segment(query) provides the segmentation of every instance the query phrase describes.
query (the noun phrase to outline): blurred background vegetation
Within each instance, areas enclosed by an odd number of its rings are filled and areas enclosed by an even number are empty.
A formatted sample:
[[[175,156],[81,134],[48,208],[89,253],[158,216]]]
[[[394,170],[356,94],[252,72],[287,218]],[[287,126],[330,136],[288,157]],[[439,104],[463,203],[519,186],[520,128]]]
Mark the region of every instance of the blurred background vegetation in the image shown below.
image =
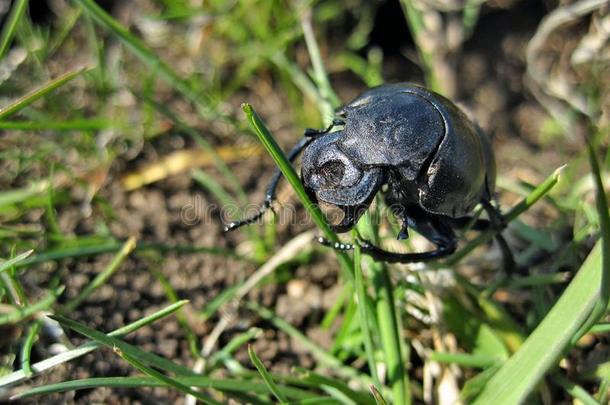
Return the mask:
[[[45,395],[24,401],[87,403],[194,403],[275,403],[466,403],[471,401],[509,403],[607,403],[610,347],[604,318],[608,300],[608,209],[601,184],[609,180],[608,132],[610,121],[610,21],[608,1],[468,0],[218,0],[48,1],[0,0],[0,281],[0,396]],[[372,85],[403,81],[423,84],[457,102],[493,139],[498,167],[497,200],[511,222],[505,234],[520,266],[516,274],[503,274],[500,253],[487,233],[464,232],[456,255],[441,263],[383,266],[363,257],[339,257],[314,243],[313,224],[288,185],[281,186],[275,212],[259,224],[225,236],[222,223],[255,211],[275,166],[249,127],[240,104],[251,103],[282,148],[288,151],[307,127],[325,127],[336,108]],[[390,250],[425,250],[426,242],[415,235],[405,243],[392,240],[394,221],[376,218],[380,200],[360,231],[374,233]]]

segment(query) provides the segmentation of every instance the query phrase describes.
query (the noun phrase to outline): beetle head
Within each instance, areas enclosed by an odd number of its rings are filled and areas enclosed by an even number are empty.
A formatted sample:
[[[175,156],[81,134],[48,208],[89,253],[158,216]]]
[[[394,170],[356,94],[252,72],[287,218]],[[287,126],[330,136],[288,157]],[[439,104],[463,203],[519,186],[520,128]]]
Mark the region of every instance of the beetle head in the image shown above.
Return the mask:
[[[337,143],[343,133],[338,131],[315,140],[303,152],[302,177],[305,188],[313,201],[319,204],[333,230],[337,232],[344,232],[352,228],[360,217],[368,207],[376,193],[383,184],[383,170],[379,168],[367,168],[361,166],[338,148]]]

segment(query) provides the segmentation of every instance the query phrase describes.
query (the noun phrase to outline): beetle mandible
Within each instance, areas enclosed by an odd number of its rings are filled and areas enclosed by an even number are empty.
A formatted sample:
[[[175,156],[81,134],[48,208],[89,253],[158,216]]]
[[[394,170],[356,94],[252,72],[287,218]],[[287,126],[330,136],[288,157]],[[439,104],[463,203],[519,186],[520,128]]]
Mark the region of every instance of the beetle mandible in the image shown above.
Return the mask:
[[[454,229],[470,224],[480,230],[491,226],[500,231],[504,222],[499,210],[492,205],[496,171],[494,154],[487,136],[452,102],[440,95],[417,85],[401,83],[378,86],[368,90],[337,111],[334,121],[328,128],[320,130],[307,129],[303,138],[288,154],[290,162],[303,152],[301,178],[305,188],[314,202],[324,206],[329,206],[342,215],[329,225],[335,232],[346,232],[352,228],[380,190],[387,185],[384,194],[387,204],[402,223],[397,239],[406,239],[410,227],[436,245],[436,249],[418,253],[401,253],[389,252],[366,241],[359,241],[362,251],[376,259],[389,262],[413,262],[429,260],[446,256],[454,252],[457,246]],[[224,230],[229,231],[256,221],[271,206],[282,173],[277,168],[266,194],[265,202],[258,213],[244,220],[229,223]],[[512,266],[512,253],[499,231],[496,237],[502,251],[507,269]],[[469,215],[479,202],[490,219],[472,221]],[[331,243],[320,237],[321,243],[343,250],[353,249],[353,244]]]

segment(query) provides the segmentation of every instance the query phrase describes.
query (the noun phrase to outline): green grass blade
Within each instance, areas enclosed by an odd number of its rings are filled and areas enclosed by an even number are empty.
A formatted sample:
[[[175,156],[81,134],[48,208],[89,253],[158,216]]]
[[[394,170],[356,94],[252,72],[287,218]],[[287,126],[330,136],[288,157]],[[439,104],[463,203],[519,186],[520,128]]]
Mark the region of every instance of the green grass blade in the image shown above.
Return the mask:
[[[349,387],[347,383],[337,378],[330,377],[321,375],[306,369],[299,381],[305,382],[330,393],[338,393],[344,397],[357,404],[368,405],[374,405],[375,402],[367,392],[356,391]]]
[[[281,393],[272,377],[260,359],[256,354],[254,350],[251,345],[248,345],[248,353],[251,361],[258,371],[263,379],[269,390],[281,403],[287,403],[287,398]]]
[[[0,273],[0,279],[4,287],[1,291],[7,294],[7,303],[21,310],[25,309],[29,304],[29,300],[25,293],[23,286],[15,270],[14,266],[8,271]]]
[[[187,342],[188,342],[192,355],[196,358],[200,357],[200,353],[199,340],[184,312],[178,312],[176,315],[177,321],[180,327],[183,331]],[[165,276],[161,270],[154,266],[149,270],[152,274],[162,286],[166,296],[170,302],[174,303],[179,301],[179,296],[169,281]]]
[[[46,181],[40,181],[35,183],[34,183],[27,187],[17,189],[9,190],[4,191],[0,192],[0,213],[2,213],[4,207],[14,204],[20,203],[34,196],[45,192],[48,188],[50,184]]]
[[[218,310],[225,305],[234,298],[238,290],[243,286],[244,282],[238,282],[233,285],[228,287],[222,291],[208,302],[206,304],[201,310],[199,314],[199,319],[202,321],[208,321],[211,317],[215,315]]]
[[[301,400],[293,401],[288,402],[287,404],[292,405],[341,405],[342,402],[330,397],[317,397],[313,398],[309,398]]]
[[[355,322],[357,316],[358,305],[354,299],[348,301],[346,306],[342,314],[341,325],[334,335],[333,343],[329,351],[335,354],[339,354],[343,351],[345,347],[349,345],[348,340],[354,336],[354,329],[356,331]],[[350,294],[353,295],[353,290]]]
[[[594,398],[581,386],[571,381],[565,377],[561,375],[555,375],[552,379],[553,381],[565,389],[573,398],[577,399],[584,405],[602,405]]]
[[[37,338],[42,326],[42,320],[36,320],[30,328],[26,337],[25,341],[21,350],[21,365],[24,372],[26,376],[30,377],[33,373],[31,366],[31,351],[34,344]]]
[[[165,371],[172,372],[181,375],[193,375],[193,371],[183,366],[166,359],[153,353],[146,352],[136,347],[121,340],[85,326],[79,323],[59,315],[52,315],[50,317],[65,326],[103,345],[113,349],[118,348],[123,352],[133,357],[138,358],[153,366]]]
[[[91,378],[61,382],[33,388],[20,393],[12,397],[12,399],[20,399],[40,395],[48,395],[53,393],[96,388],[100,387],[117,388],[167,387],[167,383],[151,377],[137,376],[139,377],[105,377]],[[267,394],[268,390],[264,383],[257,381],[230,379],[232,378],[214,379],[202,376],[180,376],[172,379],[188,387],[207,388],[213,389],[224,392],[228,394],[239,392],[251,392],[257,394]],[[279,386],[283,394],[291,397],[306,396],[302,399],[307,399],[320,398],[313,394],[293,387]],[[364,402],[365,405],[371,405],[367,402]]]
[[[80,68],[64,74],[52,80],[40,87],[30,92],[4,107],[0,109],[0,121],[23,109],[42,97],[46,95],[70,81],[84,72],[87,68]]]
[[[223,362],[230,359],[234,351],[235,351],[244,345],[262,334],[262,330],[258,328],[254,327],[243,333],[241,333],[234,337],[223,347],[212,354],[206,364],[204,373],[207,374],[219,366]]]
[[[559,182],[561,174],[565,167],[566,166],[562,166],[557,169],[539,185],[533,190],[521,201],[508,212],[504,216],[504,218],[507,223],[512,221],[526,211],[544,196],[549,193],[554,186]]]
[[[430,355],[430,360],[442,363],[455,364],[465,367],[476,368],[488,368],[498,363],[502,359],[497,358],[485,353],[469,354],[471,353],[459,353],[437,352],[432,352]]]
[[[479,0],[466,0],[464,4],[463,14],[462,19],[462,23],[464,32],[463,34],[465,40],[469,38],[472,34],[474,30],[479,17],[481,7],[483,3]]]
[[[427,86],[434,91],[444,95],[445,88],[435,69],[435,56],[430,48],[424,21],[424,13],[417,2],[412,0],[400,0],[404,15],[413,38],[416,45],[417,50],[425,75]]]
[[[126,335],[133,332],[142,327],[152,323],[169,315],[177,311],[189,302],[189,300],[180,300],[150,315],[140,319],[130,324],[117,329],[109,333],[108,336],[119,337]]]
[[[255,133],[282,173],[291,185],[313,220],[322,232],[325,238],[334,242],[338,241],[336,234],[331,230],[318,206],[312,203],[293,167],[265,125],[260,117],[250,105],[246,103],[242,107]],[[341,266],[345,276],[351,281],[353,279],[352,264],[346,253],[338,251],[336,252]]]
[[[222,158],[218,154],[216,150],[209,141],[204,138],[197,130],[181,119],[169,108],[164,104],[151,98],[148,94],[143,93],[132,90],[132,93],[137,97],[153,107],[153,108],[173,122],[177,130],[183,131],[188,135],[204,150],[209,153],[212,158],[214,165],[230,184],[232,188],[238,196],[240,202],[245,204],[248,200],[244,190],[232,170]]]
[[[476,375],[472,377],[465,382],[463,387],[460,393],[460,398],[464,403],[471,404],[474,398],[480,393],[487,383],[490,380],[500,367],[501,366],[492,366],[485,369]]]
[[[61,22],[59,25],[58,29],[53,36],[49,38],[49,42],[42,53],[43,53],[42,59],[46,60],[50,57],[65,43],[66,39],[70,38],[70,35],[82,15],[82,9],[79,7],[69,10],[61,15]]]
[[[345,285],[341,291],[340,294],[330,309],[329,309],[320,323],[323,329],[329,330],[334,322],[342,312],[342,310],[344,307],[348,298],[351,294],[352,290],[348,285]]]
[[[572,338],[590,314],[599,298],[599,282],[601,278],[602,250],[601,242],[598,242],[574,278],[555,305],[539,325],[526,340],[517,352],[510,358],[506,362],[486,384],[474,404],[481,404],[509,405],[522,403],[541,380],[549,369],[554,366],[565,349],[569,347]]]
[[[589,158],[596,190],[596,207],[598,212],[599,218],[602,248],[602,271],[600,283],[599,299],[587,322],[583,325],[579,331],[573,338],[574,343],[581,337],[606,313],[610,296],[610,219],[605,191],[601,176],[601,173],[593,145],[590,140],[587,145],[588,149]]]
[[[335,357],[330,354],[307,338],[303,333],[284,320],[278,317],[271,311],[253,302],[248,302],[247,307],[256,312],[263,318],[271,322],[276,327],[298,341],[301,346],[310,351],[313,356],[323,365],[332,369],[339,375],[351,378],[355,378],[368,385],[372,382],[367,376],[359,373],[354,369],[345,365]]]
[[[370,389],[371,392],[374,398],[377,405],[387,405],[387,403],[380,392],[379,391],[375,386],[371,386]]]
[[[40,395],[48,395],[57,393],[102,387],[113,388],[137,388],[144,387],[165,386],[165,384],[159,383],[155,380],[149,377],[102,377],[100,378],[94,378],[66,381],[59,383],[46,385],[29,389],[12,396],[10,400],[17,400]]]
[[[52,186],[47,189],[46,196],[43,201],[45,209],[44,215],[47,226],[47,232],[51,235],[61,235],[62,233],[58,223],[55,207],[55,191],[54,186]],[[54,175],[54,165],[51,165],[50,172],[48,176],[49,180],[49,184],[53,185],[52,179]]]
[[[0,60],[2,60],[6,53],[15,34],[18,25],[26,10],[28,4],[28,0],[16,0],[13,6],[8,17],[4,22],[2,31],[0,34]]]
[[[91,295],[95,290],[109,279],[120,266],[130,253],[135,249],[136,245],[135,237],[132,236],[124,243],[121,249],[106,268],[99,274],[75,297],[64,305],[60,310],[61,313],[70,313]]]
[[[202,108],[204,115],[208,117],[227,118],[215,108],[215,102],[204,94],[197,92],[166,63],[161,59],[139,39],[128,31],[124,26],[105,11],[93,0],[74,0],[83,7],[84,11],[103,27],[118,37],[133,53],[137,57],[153,72],[156,72],[160,78],[186,98]]]
[[[98,348],[101,344],[94,342],[88,342],[76,348],[41,361],[31,365],[33,374],[39,374],[66,362],[82,356]],[[113,331],[108,334],[110,336],[119,337],[130,333],[173,313],[188,303],[188,300],[183,300],[169,306],[139,320]],[[24,370],[19,370],[1,377],[0,378],[0,387],[1,387],[21,382],[28,378]]]
[[[74,119],[76,120],[60,121],[0,121],[0,129],[5,130],[13,130],[36,131],[46,130],[61,131],[95,131],[104,129],[121,128],[121,125],[115,122],[98,119]]]
[[[293,167],[269,131],[260,117],[255,111],[250,104],[243,104],[242,107],[252,128],[262,144],[273,159],[295,191],[316,224],[322,231],[325,237],[334,240],[338,240],[326,222],[320,210],[310,199]]]
[[[597,333],[601,334],[608,333],[610,332],[610,323],[599,323],[590,328],[589,333]]]
[[[225,206],[234,206],[235,202],[233,198],[229,195],[219,182],[211,175],[199,169],[195,169],[191,171],[191,175],[192,179],[201,185],[205,189],[211,193],[218,201]]]
[[[110,242],[89,246],[68,247],[39,253],[28,258],[16,264],[17,267],[22,267],[30,265],[68,258],[91,256],[119,251],[123,247],[123,243]],[[162,252],[170,252],[188,254],[202,253],[205,254],[218,255],[251,262],[250,259],[237,254],[233,250],[221,248],[184,245],[167,245],[159,243],[140,243],[135,248],[135,252],[151,250]]]
[[[598,393],[596,396],[596,398],[600,404],[607,404],[610,394],[609,389],[608,389],[610,384],[609,383],[608,379],[602,379],[602,380],[599,385]]]
[[[330,124],[334,116],[334,107],[338,107],[340,103],[338,98],[331,86],[326,72],[315,36],[311,20],[311,10],[307,10],[301,13],[301,24],[303,31],[306,44],[313,68],[315,81],[321,97],[318,100],[318,109],[322,114],[326,125]]]
[[[493,328],[494,334],[500,338],[505,346],[509,349],[511,353],[517,350],[521,345],[525,338],[524,334],[519,325],[503,307],[495,301],[491,299],[484,293],[476,294],[476,299],[479,307],[484,315],[486,320],[486,324]],[[460,276],[459,280],[462,285],[464,278]]]
[[[570,272],[558,272],[560,273],[544,274],[536,274],[525,276],[513,276],[501,285],[508,288],[519,289],[544,286],[555,284],[562,284],[568,282],[571,276]]]
[[[394,301],[394,296],[388,269],[385,265],[377,266],[377,262],[372,268],[378,267],[374,270],[373,280],[373,284],[378,295],[376,308],[382,345],[386,360],[386,365],[388,369],[388,380],[392,387],[393,395],[393,401],[396,403],[407,404],[411,403],[409,388],[407,381],[407,376],[402,357],[400,339],[400,334],[396,318],[396,307]]]
[[[56,300],[59,295],[63,292],[64,288],[63,285],[50,292],[47,296],[36,303],[24,307],[20,307],[4,314],[0,315],[0,325],[17,323],[39,312],[50,308]]]
[[[16,256],[8,260],[4,261],[0,261],[0,273],[10,268],[23,261],[28,257],[35,251],[33,250],[29,250]]]
[[[221,403],[183,384],[176,380],[164,375],[161,373],[147,366],[134,357],[124,352],[120,349],[115,347],[114,349],[115,353],[141,372],[166,385],[174,388],[186,394],[193,396],[204,404],[221,405]]]
[[[403,361],[402,351],[401,336],[398,326],[397,311],[394,299],[394,293],[388,267],[385,263],[371,261],[368,263],[372,274],[372,283],[376,292],[376,299],[375,304],[380,338],[387,369],[387,378],[392,390],[394,403],[411,404],[411,397],[409,387],[408,378]],[[365,213],[357,225],[358,229],[366,239],[378,244],[376,226],[380,221],[373,221],[372,214],[378,215],[377,211]]]
[[[301,70],[297,64],[289,60],[284,54],[277,52],[272,55],[270,61],[279,69],[285,72],[291,79],[294,84],[303,94],[306,97],[313,103],[318,103],[318,107],[321,108],[319,101],[321,97],[318,90],[307,75]]]
[[[377,366],[374,354],[372,334],[371,333],[370,326],[373,320],[369,319],[368,312],[366,307],[367,303],[367,296],[363,278],[361,263],[361,255],[360,246],[356,244],[354,252],[354,267],[355,283],[354,287],[356,291],[359,320],[362,329],[363,341],[371,376],[377,388],[381,388],[381,384],[377,372]]]

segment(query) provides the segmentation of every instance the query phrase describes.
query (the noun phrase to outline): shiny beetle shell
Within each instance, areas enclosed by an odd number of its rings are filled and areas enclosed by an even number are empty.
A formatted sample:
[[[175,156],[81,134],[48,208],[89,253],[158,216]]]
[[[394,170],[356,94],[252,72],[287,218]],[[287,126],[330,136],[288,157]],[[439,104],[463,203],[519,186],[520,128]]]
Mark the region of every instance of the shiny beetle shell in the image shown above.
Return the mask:
[[[388,181],[387,170],[394,170],[402,176],[400,187],[406,190],[394,190],[405,199],[417,204],[427,212],[456,218],[466,216],[481,199],[490,200],[494,191],[495,173],[494,157],[488,138],[452,102],[437,94],[418,86],[406,84],[383,85],[367,91],[339,110],[336,114],[344,120],[344,129],[315,140],[304,150],[302,175],[305,186],[315,194],[316,198],[327,203],[342,206],[369,203],[381,184]],[[340,173],[333,173],[333,168]]]
[[[387,251],[369,241],[357,239],[355,244],[331,241],[321,236],[318,240],[322,244],[340,250],[352,250],[357,243],[361,252],[381,261],[407,263],[434,260],[448,256],[456,250],[458,244],[454,229],[469,227],[479,230],[492,229],[502,253],[505,270],[510,271],[515,265],[511,250],[500,232],[506,225],[499,209],[492,204],[495,178],[495,162],[489,139],[452,102],[433,92],[412,84],[393,84],[370,89],[340,109],[331,125],[324,129],[306,129],[304,136],[287,155],[291,162],[302,152],[301,178],[305,189],[314,203],[318,204],[331,228],[337,232],[344,232],[354,227],[360,217],[368,208],[377,192],[382,192],[387,206],[401,222],[397,240],[409,238],[409,229],[413,229],[437,247],[433,250],[407,253]],[[267,191],[265,203],[256,215],[228,224],[226,229],[231,230],[259,219],[271,205],[281,173],[277,169]],[[479,202],[488,219],[474,218],[468,215]]]

